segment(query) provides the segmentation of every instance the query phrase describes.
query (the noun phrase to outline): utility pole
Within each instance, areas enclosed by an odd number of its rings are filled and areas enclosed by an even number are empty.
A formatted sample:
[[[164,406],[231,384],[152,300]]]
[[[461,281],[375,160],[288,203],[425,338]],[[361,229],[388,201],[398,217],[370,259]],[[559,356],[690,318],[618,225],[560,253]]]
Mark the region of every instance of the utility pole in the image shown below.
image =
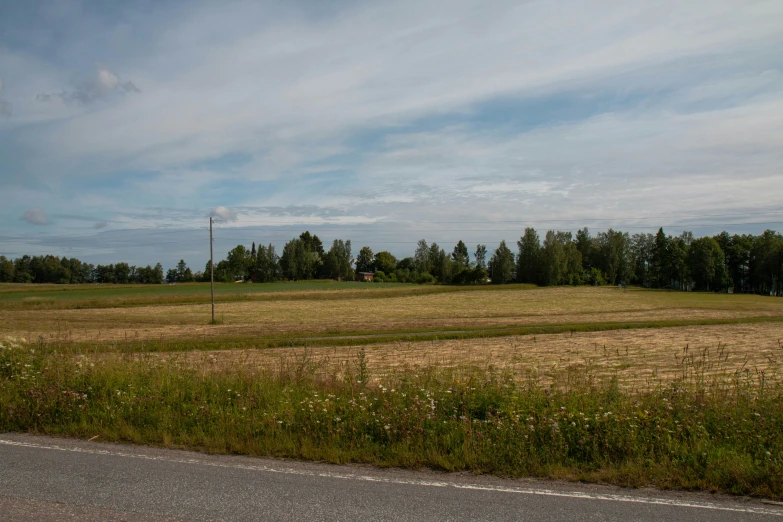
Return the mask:
[[[214,289],[214,272],[213,249],[213,242],[212,231],[213,219],[210,215],[210,229],[209,227],[210,235],[210,275],[211,297],[211,310],[212,324],[216,323],[215,322],[215,312]]]

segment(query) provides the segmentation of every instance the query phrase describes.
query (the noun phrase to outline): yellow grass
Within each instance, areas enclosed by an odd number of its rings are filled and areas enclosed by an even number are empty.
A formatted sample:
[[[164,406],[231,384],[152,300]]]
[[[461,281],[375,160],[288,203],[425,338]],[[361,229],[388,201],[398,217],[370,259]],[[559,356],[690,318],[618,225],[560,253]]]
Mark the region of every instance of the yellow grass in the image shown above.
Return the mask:
[[[342,371],[356,360],[359,350],[364,350],[371,375],[378,377],[403,369],[432,366],[457,368],[472,367],[508,370],[521,379],[534,375],[544,379],[563,374],[562,369],[580,371],[589,367],[592,375],[608,377],[614,375],[625,385],[643,387],[682,376],[684,357],[691,357],[690,371],[704,371],[705,375],[742,370],[769,372],[783,365],[783,323],[702,326],[508,337],[503,338],[391,343],[357,346],[231,350],[157,354],[152,356],[178,360],[187,365],[218,371],[237,367],[271,369],[291,366],[305,361],[316,366],[319,373],[328,374]],[[699,361],[707,351],[710,356],[706,366],[700,369]]]
[[[136,339],[183,338],[233,336],[301,336],[344,333],[432,331],[526,325],[717,319],[783,316],[783,300],[759,296],[621,290],[616,288],[569,287],[526,290],[456,292],[377,299],[360,299],[353,296],[331,300],[274,300],[224,303],[217,306],[218,325],[209,325],[210,305],[166,305],[137,307],[58,310],[5,310],[0,313],[0,334],[36,338],[66,337],[75,341],[121,339],[130,337]]]

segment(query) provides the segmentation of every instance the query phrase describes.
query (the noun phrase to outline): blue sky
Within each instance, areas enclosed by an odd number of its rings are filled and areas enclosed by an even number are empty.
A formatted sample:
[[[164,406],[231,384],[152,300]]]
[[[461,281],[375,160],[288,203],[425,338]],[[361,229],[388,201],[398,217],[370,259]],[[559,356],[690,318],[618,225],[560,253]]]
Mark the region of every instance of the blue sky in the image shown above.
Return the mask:
[[[404,256],[421,236],[449,248],[460,238],[470,244],[517,240],[525,226],[571,230],[586,225],[596,231],[611,227],[642,233],[664,225],[670,233],[752,232],[783,227],[783,2],[771,1],[440,2],[436,1],[334,2],[124,2],[120,1],[3,2],[0,34],[0,255],[54,253],[96,262],[172,263],[181,258],[200,268],[209,256],[205,228],[210,213],[220,216],[216,231],[218,255],[239,242],[281,242],[309,228],[328,242],[337,237]]]

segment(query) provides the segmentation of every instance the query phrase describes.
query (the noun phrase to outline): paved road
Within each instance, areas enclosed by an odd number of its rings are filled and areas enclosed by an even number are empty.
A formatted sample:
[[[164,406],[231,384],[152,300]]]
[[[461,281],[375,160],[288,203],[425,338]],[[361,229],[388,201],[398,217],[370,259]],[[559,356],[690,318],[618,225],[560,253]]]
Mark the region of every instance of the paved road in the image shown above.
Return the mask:
[[[337,466],[232,456],[211,456],[198,453],[15,434],[0,434],[0,518],[3,522],[65,520],[146,522],[156,520],[368,520],[513,520],[546,521],[561,520],[598,521],[627,520],[783,521],[783,506],[768,505],[758,501],[707,495],[624,490],[615,488],[534,481],[515,481],[459,474],[382,470],[361,466]]]

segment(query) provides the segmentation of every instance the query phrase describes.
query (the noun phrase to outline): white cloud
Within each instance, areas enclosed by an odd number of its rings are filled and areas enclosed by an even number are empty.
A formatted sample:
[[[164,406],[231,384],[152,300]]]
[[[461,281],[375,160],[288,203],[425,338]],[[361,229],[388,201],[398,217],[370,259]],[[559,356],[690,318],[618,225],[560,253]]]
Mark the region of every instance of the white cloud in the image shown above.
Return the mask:
[[[24,212],[24,213],[19,219],[33,225],[47,225],[50,223],[47,215],[45,211],[39,208],[33,208]]]
[[[99,189],[82,188],[69,205],[89,205],[116,226],[181,225],[193,216],[148,210],[166,197],[165,205],[207,211],[209,187],[223,186],[224,222],[244,225],[248,216],[241,206],[277,207],[316,206],[322,210],[296,219],[323,219],[336,211],[364,219],[457,220],[468,213],[476,219],[599,215],[624,216],[689,208],[720,209],[774,206],[782,151],[783,85],[776,52],[783,44],[781,2],[631,2],[485,3],[456,0],[446,10],[439,2],[406,0],[361,5],[325,14],[249,1],[196,6],[163,18],[155,8],[122,21],[126,26],[107,25],[97,40],[91,31],[63,43],[62,62],[11,50],[0,54],[0,68],[15,81],[2,94],[14,104],[14,118],[0,118],[0,126],[20,125],[7,154],[23,166],[12,174],[48,192],[54,206],[76,178],[101,180]],[[619,100],[595,114],[548,120],[510,109],[502,125],[491,122],[443,124],[437,118],[482,117],[480,102],[544,99],[551,105],[600,96]],[[136,28],[144,28],[145,42],[131,40],[106,56],[121,56],[68,90],[69,78],[94,62],[96,41],[120,42]],[[248,156],[247,164],[232,169],[193,166],[233,152]],[[15,188],[0,196],[0,207],[17,200]],[[50,93],[52,104],[36,103],[30,93]],[[318,179],[331,168],[335,179],[320,186]],[[144,96],[123,96],[138,89],[127,77],[144,87]],[[529,113],[546,113],[550,108],[530,105]],[[115,178],[123,181],[122,191],[111,186]],[[149,171],[155,176],[135,176],[134,171]]]
[[[224,206],[218,206],[209,214],[218,222],[226,222],[237,221],[238,218],[237,213]]]
[[[489,10],[476,2],[452,2],[447,12],[434,2],[398,2],[361,8],[324,21],[271,13],[274,22],[260,26],[247,24],[259,7],[243,3],[221,10],[197,10],[173,23],[156,44],[154,57],[142,73],[150,85],[144,98],[71,121],[52,138],[52,148],[66,155],[105,153],[121,155],[140,168],[171,166],[240,150],[259,151],[285,149],[307,152],[313,142],[337,141],[340,134],[368,126],[388,125],[444,111],[463,110],[472,103],[501,95],[524,96],[566,89],[588,82],[613,87],[619,74],[688,59],[704,67],[725,52],[780,42],[779,23],[783,8],[770,3],[727,9],[728,4],[716,2],[698,8],[678,2],[655,4],[605,2],[589,5],[573,2],[562,5],[528,3]],[[687,72],[687,65],[676,77],[661,75],[654,81],[664,89]],[[199,34],[209,27],[217,27],[215,33]],[[235,31],[219,32],[234,23]],[[275,178],[286,171],[276,168]]]
[[[36,101],[43,102],[61,101],[67,103],[73,103],[81,105],[86,105],[101,99],[105,99],[115,94],[137,93],[141,92],[132,81],[120,82],[119,78],[113,73],[104,67],[100,67],[93,76],[78,82],[76,89],[69,91],[63,91],[56,93],[40,93],[36,95]]]
[[[119,83],[118,77],[107,69],[103,68],[100,68],[97,73],[96,79],[96,83],[106,90],[110,90],[116,87]]]

